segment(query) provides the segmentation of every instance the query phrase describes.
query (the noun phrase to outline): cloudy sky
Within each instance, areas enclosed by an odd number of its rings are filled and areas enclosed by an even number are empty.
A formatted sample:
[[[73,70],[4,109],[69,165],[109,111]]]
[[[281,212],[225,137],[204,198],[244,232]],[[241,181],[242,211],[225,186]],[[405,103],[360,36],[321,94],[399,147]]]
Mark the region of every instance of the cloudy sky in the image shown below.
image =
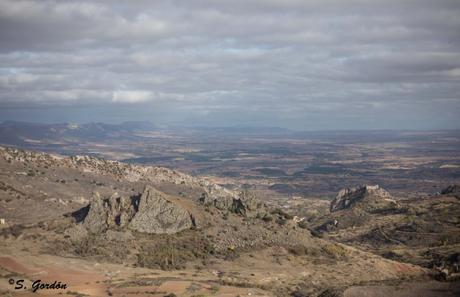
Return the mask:
[[[290,0],[76,1],[44,1],[0,0],[0,120],[18,120],[48,122],[70,122],[148,120],[160,125],[201,126],[277,126],[305,130],[338,129],[423,129],[460,128],[460,1],[427,0],[350,0]]]

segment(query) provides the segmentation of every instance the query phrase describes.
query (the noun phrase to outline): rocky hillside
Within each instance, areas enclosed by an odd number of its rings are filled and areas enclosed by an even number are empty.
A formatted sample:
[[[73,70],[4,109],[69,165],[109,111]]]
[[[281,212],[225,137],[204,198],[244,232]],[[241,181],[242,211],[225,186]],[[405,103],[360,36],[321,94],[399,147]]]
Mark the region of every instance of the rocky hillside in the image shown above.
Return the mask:
[[[355,187],[342,189],[338,193],[335,199],[330,202],[330,210],[328,214],[309,218],[309,220],[315,234],[341,229],[355,228],[361,226],[372,225],[376,217],[385,217],[388,215],[401,213],[406,211],[399,201],[392,197],[390,193],[378,185],[362,185]]]
[[[123,271],[134,270],[130,280],[109,278],[105,280],[111,290],[121,296],[127,294],[122,288],[134,286],[139,291],[139,275],[164,274],[158,271],[184,270],[183,282],[201,283],[208,295],[218,296],[217,291],[211,289],[209,281],[232,288],[250,288],[264,296],[326,296],[331,292],[340,292],[355,284],[399,280],[405,278],[429,278],[429,270],[413,264],[401,263],[398,258],[386,259],[381,251],[363,247],[360,243],[370,243],[366,236],[372,228],[395,218],[406,216],[410,205],[394,199],[384,190],[375,186],[363,186],[342,191],[332,203],[331,212],[324,216],[300,220],[281,209],[267,206],[261,197],[247,191],[231,191],[213,183],[166,168],[137,166],[85,156],[64,157],[0,147],[0,238],[0,250],[12,257],[46,255],[64,263],[68,259],[78,259],[86,262],[82,267],[91,267],[119,265]],[[420,205],[421,219],[428,221],[430,213],[447,209],[432,203],[430,211]],[[457,232],[457,222],[451,217],[448,232]],[[155,296],[165,296],[166,289],[147,293]],[[443,196],[442,201],[451,203],[458,198]],[[315,234],[325,238],[313,237],[309,229]],[[416,229],[422,221],[414,221]],[[195,296],[191,290],[185,296]]]
[[[367,185],[341,190],[330,205],[330,213],[309,219],[308,224],[314,235],[351,245],[376,253],[389,258],[420,265],[430,268],[448,267],[446,271],[450,273],[458,273],[460,246],[460,201],[457,195],[459,187],[455,185],[449,186],[437,195],[415,199],[396,199],[388,192],[378,186],[370,186]]]
[[[16,162],[32,165],[34,167],[53,167],[71,169],[77,169],[86,173],[91,173],[105,176],[109,176],[131,182],[141,181],[155,183],[167,182],[175,184],[183,184],[194,187],[204,187],[208,194],[224,196],[236,196],[236,194],[219,186],[203,180],[164,167],[140,166],[97,158],[89,156],[76,156],[66,157],[44,153],[41,153],[0,146],[0,158],[9,163]]]
[[[37,221],[42,217],[57,216],[63,213],[81,208],[81,204],[87,204],[95,191],[104,196],[110,196],[116,193],[122,196],[129,197],[142,193],[146,185],[150,185],[161,191],[174,196],[182,196],[194,201],[202,201],[205,205],[212,204],[222,210],[226,208],[230,211],[245,213],[257,207],[258,202],[244,191],[240,192],[231,191],[213,183],[166,168],[147,166],[139,166],[85,156],[79,156],[65,157],[10,148],[0,147],[0,165],[3,171],[0,183],[3,190],[5,208],[16,211],[13,216],[11,212],[0,213],[0,215],[8,220],[27,222]],[[38,210],[31,212],[36,214],[37,218],[28,212],[22,210],[20,201],[16,198],[27,200],[30,207]],[[51,213],[44,203],[49,204],[58,204]]]
[[[239,249],[280,244],[293,246],[297,241],[308,240],[310,232],[297,227],[292,218],[281,212],[274,212],[266,207],[254,194],[246,191],[231,191],[213,183],[166,168],[146,166],[138,166],[84,156],[65,157],[1,147],[0,152],[1,167],[5,169],[1,181],[4,186],[0,201],[5,207],[0,210],[0,214],[10,225],[27,223],[32,225],[53,219],[66,229],[66,234],[71,242],[78,242],[93,235],[99,236],[108,232],[120,232],[129,239],[132,232],[141,234],[171,234],[190,229],[199,229],[201,234],[213,239],[208,241],[213,249],[220,252]],[[27,201],[30,209],[22,210],[23,201]],[[74,219],[72,222],[62,220],[63,216]],[[281,231],[273,233],[273,228]]]

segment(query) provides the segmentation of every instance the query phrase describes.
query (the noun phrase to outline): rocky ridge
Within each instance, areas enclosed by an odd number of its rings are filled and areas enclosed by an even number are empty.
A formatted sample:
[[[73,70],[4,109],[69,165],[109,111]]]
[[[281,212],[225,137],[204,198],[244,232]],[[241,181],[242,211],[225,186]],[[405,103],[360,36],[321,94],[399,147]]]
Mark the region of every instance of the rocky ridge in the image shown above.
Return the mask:
[[[81,258],[96,264],[87,266],[92,270],[101,265],[117,263],[123,265],[123,270],[137,269],[132,281],[139,281],[138,271],[147,269],[185,269],[187,280],[198,281],[213,275],[216,283],[244,287],[256,285],[273,293],[264,296],[324,296],[324,288],[332,286],[345,287],[363,280],[378,281],[411,276],[425,276],[428,271],[419,267],[385,259],[367,252],[347,246],[349,238],[355,238],[355,243],[369,234],[369,226],[387,222],[389,214],[394,220],[404,216],[399,212],[366,212],[375,206],[395,204],[387,192],[374,186],[365,186],[344,190],[335,201],[342,208],[327,214],[332,224],[321,239],[311,236],[308,223],[316,223],[313,217],[304,217],[302,222],[280,208],[259,209],[260,201],[249,191],[232,191],[193,177],[161,167],[143,167],[89,157],[65,157],[1,148],[0,156],[3,172],[4,193],[13,193],[10,187],[20,189],[27,198],[17,197],[5,204],[13,209],[16,217],[30,217],[33,204],[44,206],[34,211],[48,208],[60,212],[53,218],[45,214],[26,226],[16,225],[3,230],[2,250],[11,245],[11,249],[36,255],[50,254],[59,259],[73,259]],[[427,217],[434,211],[441,213],[452,208],[451,200],[458,203],[458,199],[440,195],[437,202],[446,202],[445,206],[438,203],[426,213],[427,223],[405,224],[401,230],[410,241],[416,229],[434,222]],[[120,289],[120,297],[132,283],[119,283],[124,277],[118,275],[112,289]],[[91,198],[84,203],[76,203],[65,195]],[[455,225],[455,215],[438,216],[449,220],[443,227]],[[403,235],[393,236],[388,227],[382,230],[386,236],[405,240]],[[297,290],[303,285],[310,289],[309,294],[297,295]],[[57,197],[64,202],[46,203],[47,199]],[[25,202],[29,207],[26,214],[19,213]],[[378,246],[389,245],[384,241],[376,241]],[[412,212],[417,214],[426,209],[421,207]],[[172,275],[161,272],[164,279]],[[420,232],[426,238],[427,229]],[[64,212],[73,216],[61,217]],[[225,294],[221,291],[208,294]],[[266,272],[278,272],[271,275]]]
[[[221,209],[226,209],[233,212],[238,212],[242,214],[246,214],[248,210],[254,209],[256,204],[254,197],[247,195],[243,192],[232,191],[223,187],[200,178],[195,177],[166,168],[162,167],[134,165],[116,161],[102,159],[90,156],[73,156],[67,157],[39,152],[34,152],[0,146],[0,157],[9,162],[14,162],[31,163],[47,167],[58,167],[73,168],[82,171],[102,175],[109,175],[121,180],[125,180],[131,182],[140,182],[148,184],[169,183],[176,185],[182,185],[193,188],[199,189],[202,193],[201,197],[195,197],[205,204],[212,204]]]
[[[330,211],[333,212],[341,210],[350,208],[357,203],[364,200],[374,199],[378,199],[383,200],[389,202],[395,202],[395,200],[391,197],[390,193],[385,190],[377,185],[364,185],[356,187],[342,189],[337,195],[335,199],[331,202],[330,207]]]

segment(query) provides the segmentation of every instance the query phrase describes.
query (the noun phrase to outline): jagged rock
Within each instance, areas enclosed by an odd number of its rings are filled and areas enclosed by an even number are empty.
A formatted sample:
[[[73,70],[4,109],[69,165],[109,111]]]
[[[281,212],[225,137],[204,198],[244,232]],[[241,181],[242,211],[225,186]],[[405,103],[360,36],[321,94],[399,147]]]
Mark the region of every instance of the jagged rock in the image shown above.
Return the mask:
[[[147,185],[141,196],[126,197],[122,197],[115,193],[109,198],[103,198],[97,193],[94,194],[89,205],[71,214],[78,222],[82,222],[82,226],[91,233],[104,233],[108,230],[122,230],[128,228],[140,232],[159,234],[167,233],[168,234],[176,233],[185,229],[188,229],[195,225],[195,221],[192,215],[185,209],[176,203],[170,200],[167,195]]]
[[[153,188],[148,186],[144,191],[140,199],[139,207],[138,211],[130,223],[129,228],[141,232],[160,234],[165,233],[169,234],[176,233],[183,230],[191,228],[194,224],[193,216],[186,210],[177,204],[167,198],[165,194]]]
[[[91,233],[100,233],[110,228],[114,228],[118,227],[123,228],[129,223],[136,213],[139,202],[135,198],[137,197],[120,197],[117,193],[113,194],[109,199],[102,199],[97,191],[93,196],[86,216],[83,224]]]
[[[213,206],[221,210],[228,210],[237,213],[244,214],[246,209],[244,205],[239,198],[237,198],[230,196],[211,196],[208,192],[204,192],[199,200],[201,203],[207,206]]]
[[[228,191],[228,192],[223,188],[218,188],[208,192],[204,192],[199,200],[202,204],[206,205],[210,205],[215,207],[221,210],[226,210],[230,211],[234,213],[240,214],[245,216],[250,211],[256,209],[258,202],[259,202],[255,195],[247,191],[244,191],[236,195],[232,192]]]
[[[449,185],[449,186],[442,190],[441,193],[443,195],[451,195],[455,197],[460,198],[460,186],[458,185]]]
[[[391,199],[391,195],[385,190],[381,188],[377,185],[372,186],[368,185],[361,186],[342,189],[337,195],[335,199],[331,202],[330,209],[331,212],[349,208],[353,205],[362,200],[366,198],[370,198],[384,199],[389,202],[395,202]]]

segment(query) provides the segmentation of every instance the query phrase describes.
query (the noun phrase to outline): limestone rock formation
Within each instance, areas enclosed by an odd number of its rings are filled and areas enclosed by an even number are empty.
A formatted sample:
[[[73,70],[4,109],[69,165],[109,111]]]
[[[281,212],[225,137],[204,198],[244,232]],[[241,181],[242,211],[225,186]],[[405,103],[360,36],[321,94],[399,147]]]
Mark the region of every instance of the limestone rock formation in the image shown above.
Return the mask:
[[[169,234],[176,233],[183,230],[191,228],[194,224],[193,216],[186,210],[177,204],[167,198],[165,194],[151,187],[146,187],[140,199],[139,207],[138,211],[130,223],[129,228],[140,232],[160,234],[165,233]]]
[[[113,194],[110,198],[106,199],[101,198],[99,193],[95,193],[89,206],[89,210],[84,220],[83,224],[91,233],[99,233],[108,229],[120,227],[121,228],[127,226],[136,213],[138,201],[134,198],[128,197],[120,197],[117,193]]]
[[[342,189],[337,195],[335,199],[331,202],[330,209],[331,212],[349,208],[353,205],[362,200],[372,198],[385,201],[391,203],[395,203],[390,194],[385,190],[377,185],[364,185],[362,186]]]
[[[144,190],[141,196],[126,197],[122,197],[115,193],[110,198],[103,198],[97,193],[94,194],[92,200],[89,205],[72,214],[76,218],[77,222],[82,222],[82,226],[91,233],[102,233],[108,230],[118,230],[129,229],[140,232],[159,234],[167,233],[168,234],[176,233],[183,230],[188,229],[195,225],[194,219],[191,213],[172,200],[165,194],[148,185]]]
[[[213,206],[221,210],[227,210],[231,212],[245,216],[247,215],[249,211],[256,209],[260,203],[254,194],[247,191],[243,191],[238,194],[227,190],[224,188],[220,187],[216,189],[211,188],[210,191],[204,192],[201,197],[199,201],[204,205]]]

